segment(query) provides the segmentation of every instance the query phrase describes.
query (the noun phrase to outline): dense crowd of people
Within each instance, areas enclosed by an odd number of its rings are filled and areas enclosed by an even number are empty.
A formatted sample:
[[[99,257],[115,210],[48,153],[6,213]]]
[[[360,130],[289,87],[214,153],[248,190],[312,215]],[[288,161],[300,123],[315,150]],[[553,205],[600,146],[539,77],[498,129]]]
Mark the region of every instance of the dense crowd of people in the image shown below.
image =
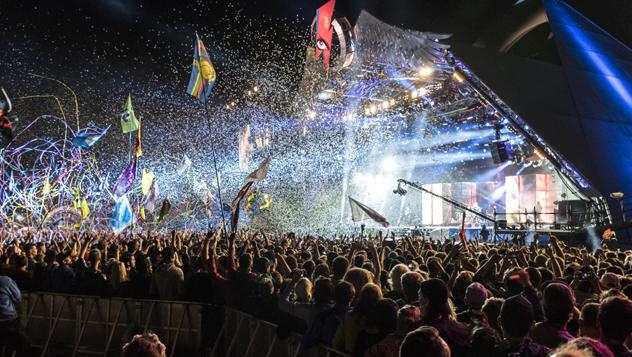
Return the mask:
[[[354,356],[581,356],[632,356],[632,252],[609,249],[606,245],[593,252],[583,248],[569,246],[552,236],[547,246],[479,243],[462,239],[431,241],[419,237],[367,236],[359,235],[330,238],[242,230],[236,233],[175,231],[168,233],[147,232],[117,236],[113,234],[92,232],[0,232],[0,334],[7,336],[19,329],[18,304],[22,292],[39,291],[120,297],[194,301],[224,305],[246,312],[279,325],[279,329],[301,333],[303,350],[324,344]],[[127,347],[146,344],[164,355],[164,347],[155,336],[139,335]]]

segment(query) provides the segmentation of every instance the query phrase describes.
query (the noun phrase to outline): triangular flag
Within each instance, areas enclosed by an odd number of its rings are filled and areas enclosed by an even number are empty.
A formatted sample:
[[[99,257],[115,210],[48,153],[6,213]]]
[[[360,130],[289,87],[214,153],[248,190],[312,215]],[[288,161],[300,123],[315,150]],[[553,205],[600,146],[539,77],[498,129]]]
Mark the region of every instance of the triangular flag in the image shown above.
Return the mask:
[[[352,217],[353,222],[362,221],[370,218],[371,219],[385,227],[390,225],[384,217],[374,210],[350,197],[349,198],[350,205],[351,209]]]
[[[75,147],[79,147],[85,149],[89,149],[93,147],[107,132],[111,126],[109,126],[103,130],[99,132],[93,133],[89,133],[85,132],[76,134],[72,141],[72,143]]]
[[[123,113],[120,116],[121,125],[123,133],[129,133],[138,129],[139,127],[139,123],[134,113],[131,100],[131,95],[128,95],[124,109]]]
[[[231,229],[233,233],[236,232],[239,218],[239,206],[241,202],[246,195],[248,191],[253,184],[253,180],[248,182],[246,182],[232,202],[231,207]]]
[[[142,171],[141,184],[141,189],[143,196],[147,196],[150,190],[155,177],[154,173],[148,169],[143,169]]]
[[[268,174],[270,161],[270,157],[268,157],[262,161],[257,169],[250,174],[248,176],[245,181],[246,183],[249,182],[255,182],[260,181],[266,178]]]

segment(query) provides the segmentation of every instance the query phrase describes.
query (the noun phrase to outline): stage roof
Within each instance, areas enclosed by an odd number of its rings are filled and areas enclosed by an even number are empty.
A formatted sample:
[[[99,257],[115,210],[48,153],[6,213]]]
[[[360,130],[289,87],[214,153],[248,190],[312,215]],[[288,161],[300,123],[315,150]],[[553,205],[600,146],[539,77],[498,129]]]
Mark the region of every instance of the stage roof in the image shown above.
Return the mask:
[[[612,192],[621,191],[629,194],[632,190],[632,99],[632,51],[568,5],[561,1],[544,0],[546,12],[559,51],[562,64],[559,66],[503,54],[466,45],[453,44],[451,51],[543,138],[578,169],[602,195],[607,196]]]

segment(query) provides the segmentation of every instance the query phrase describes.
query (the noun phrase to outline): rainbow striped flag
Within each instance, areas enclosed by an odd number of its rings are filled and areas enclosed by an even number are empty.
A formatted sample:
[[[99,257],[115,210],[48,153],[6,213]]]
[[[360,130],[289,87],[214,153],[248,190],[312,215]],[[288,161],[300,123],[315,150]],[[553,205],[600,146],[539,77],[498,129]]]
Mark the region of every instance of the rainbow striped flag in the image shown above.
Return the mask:
[[[196,32],[196,42],[194,52],[194,57],[190,79],[187,90],[188,93],[198,99],[200,103],[206,103],[216,80],[216,73],[205,47]]]

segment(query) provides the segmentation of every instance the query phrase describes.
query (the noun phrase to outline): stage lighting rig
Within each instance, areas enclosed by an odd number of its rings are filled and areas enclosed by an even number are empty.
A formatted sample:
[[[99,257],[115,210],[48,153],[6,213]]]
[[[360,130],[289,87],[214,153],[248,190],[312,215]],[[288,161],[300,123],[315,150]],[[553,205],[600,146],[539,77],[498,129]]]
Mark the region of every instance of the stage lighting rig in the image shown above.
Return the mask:
[[[401,182],[398,182],[398,185],[396,189],[394,190],[393,191],[394,194],[397,194],[402,196],[406,195],[407,191],[402,187],[401,186]]]

